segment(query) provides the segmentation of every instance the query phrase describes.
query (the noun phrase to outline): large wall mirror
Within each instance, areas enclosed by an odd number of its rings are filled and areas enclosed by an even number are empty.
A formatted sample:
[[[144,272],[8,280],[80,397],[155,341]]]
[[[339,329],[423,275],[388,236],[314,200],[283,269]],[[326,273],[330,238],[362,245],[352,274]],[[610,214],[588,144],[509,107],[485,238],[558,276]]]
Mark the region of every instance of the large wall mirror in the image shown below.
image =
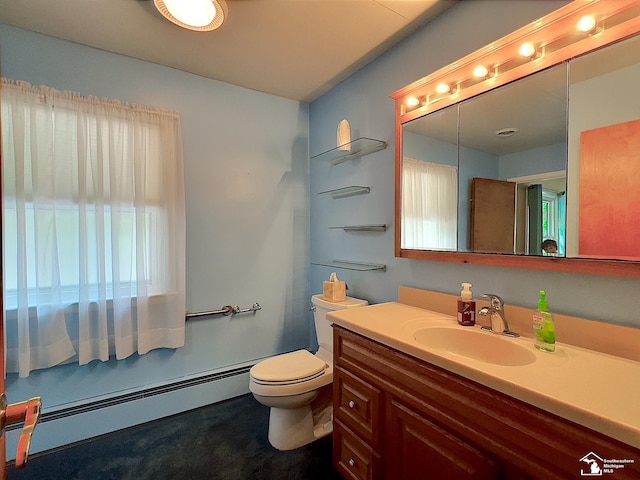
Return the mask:
[[[401,257],[640,277],[640,223],[634,220],[640,213],[640,109],[640,93],[635,85],[640,75],[640,5],[622,1],[611,13],[611,2],[594,2],[590,11],[585,3],[568,5],[496,43],[491,49],[484,49],[393,94],[397,107],[396,164],[396,255]],[[534,49],[529,57],[509,58],[509,52],[527,43]],[[576,25],[585,18],[593,20],[589,28],[575,34]],[[471,71],[480,65],[485,69],[475,80]]]

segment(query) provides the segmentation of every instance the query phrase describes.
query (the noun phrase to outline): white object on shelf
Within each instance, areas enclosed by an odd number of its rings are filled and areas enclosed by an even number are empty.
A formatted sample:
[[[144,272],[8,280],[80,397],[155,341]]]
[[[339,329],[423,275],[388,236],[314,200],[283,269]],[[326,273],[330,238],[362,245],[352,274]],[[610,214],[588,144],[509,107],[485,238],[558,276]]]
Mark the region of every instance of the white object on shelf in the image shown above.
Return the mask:
[[[348,120],[344,119],[339,122],[337,130],[337,150],[342,151],[351,152],[351,147],[350,143],[351,141],[351,136],[350,125]]]

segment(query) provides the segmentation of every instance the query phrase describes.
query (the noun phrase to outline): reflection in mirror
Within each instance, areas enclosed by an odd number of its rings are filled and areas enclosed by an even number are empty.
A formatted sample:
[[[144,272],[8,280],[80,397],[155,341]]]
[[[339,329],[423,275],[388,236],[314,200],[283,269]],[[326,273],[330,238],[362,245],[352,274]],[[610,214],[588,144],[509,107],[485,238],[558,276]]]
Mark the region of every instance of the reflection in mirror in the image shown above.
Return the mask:
[[[542,240],[553,240],[558,248],[552,255],[563,255],[565,240],[566,142],[567,92],[566,68],[563,64],[410,122],[403,125],[402,204],[402,248],[436,250],[543,255]]]
[[[635,217],[640,210],[640,171],[636,159],[640,146],[637,102],[629,101],[629,93],[635,91],[635,83],[640,76],[640,36],[636,36],[532,75],[403,125],[402,211],[401,242],[406,249],[639,260],[640,252],[636,240],[640,234],[640,226]],[[555,253],[541,247],[548,239],[555,247]],[[453,184],[452,175],[457,175],[457,184]]]
[[[542,241],[553,240],[557,246],[556,255],[563,255],[565,242],[565,221],[567,106],[567,83],[566,64],[561,64],[466,101],[460,104],[459,147],[460,213],[461,225],[469,225],[468,231],[460,229],[459,251],[510,254],[543,255]]]
[[[640,147],[640,118],[637,83],[640,74],[640,7],[636,1],[593,0],[589,2],[570,2],[552,13],[390,94],[396,102],[396,180],[395,255],[405,258],[608,275],[640,277],[640,221],[640,165],[636,158]],[[437,163],[432,156],[417,149],[428,140],[445,142],[457,152],[458,183],[457,238],[455,251],[448,243],[405,239],[403,177],[408,158]],[[476,132],[481,127],[483,136],[493,138],[500,132],[504,145],[525,140],[529,132],[540,131],[540,143],[512,150],[494,150],[477,142]],[[417,126],[430,123],[433,114],[446,107],[454,120],[442,123],[459,127],[438,135],[436,126],[425,127],[426,134]],[[545,85],[535,90],[532,85],[547,75],[565,79],[550,91]],[[505,203],[492,197],[495,184],[505,187],[509,200]],[[534,55],[523,57],[518,47],[530,43],[539,46]],[[586,31],[581,20],[588,17],[597,18],[595,29]],[[485,216],[469,206],[484,203],[488,206]],[[499,216],[509,222],[501,228],[496,227]],[[538,117],[537,110],[551,113],[550,117]],[[439,222],[452,221],[443,216]],[[551,242],[552,249],[542,247]]]
[[[404,125],[403,133],[402,186],[401,214],[402,236],[402,248],[457,251],[458,178],[457,125],[457,106],[452,106]]]
[[[604,258],[624,260],[640,260],[640,224],[637,217],[640,212],[640,163],[637,156],[640,151],[640,115],[637,83],[640,76],[640,36],[636,36],[570,61],[570,96],[568,206],[567,255],[583,258]]]

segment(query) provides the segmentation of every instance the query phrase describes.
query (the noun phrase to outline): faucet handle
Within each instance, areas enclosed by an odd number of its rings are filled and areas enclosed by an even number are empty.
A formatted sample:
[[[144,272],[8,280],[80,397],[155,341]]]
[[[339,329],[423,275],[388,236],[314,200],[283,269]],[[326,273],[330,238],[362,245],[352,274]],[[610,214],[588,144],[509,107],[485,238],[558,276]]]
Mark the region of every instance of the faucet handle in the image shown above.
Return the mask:
[[[488,298],[490,301],[492,307],[497,309],[501,309],[504,305],[504,303],[500,296],[490,293],[486,293],[481,296],[484,298]]]

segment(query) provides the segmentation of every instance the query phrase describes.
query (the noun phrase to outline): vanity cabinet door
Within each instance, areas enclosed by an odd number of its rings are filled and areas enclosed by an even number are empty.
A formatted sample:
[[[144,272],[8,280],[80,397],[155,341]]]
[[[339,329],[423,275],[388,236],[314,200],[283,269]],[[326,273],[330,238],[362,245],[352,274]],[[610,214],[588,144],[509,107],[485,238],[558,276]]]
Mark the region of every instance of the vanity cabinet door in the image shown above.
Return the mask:
[[[401,480],[413,480],[422,478],[468,480],[496,480],[500,478],[500,467],[497,462],[436,425],[419,413],[391,397],[386,407],[388,429],[385,436],[388,441],[386,452],[386,477]]]

